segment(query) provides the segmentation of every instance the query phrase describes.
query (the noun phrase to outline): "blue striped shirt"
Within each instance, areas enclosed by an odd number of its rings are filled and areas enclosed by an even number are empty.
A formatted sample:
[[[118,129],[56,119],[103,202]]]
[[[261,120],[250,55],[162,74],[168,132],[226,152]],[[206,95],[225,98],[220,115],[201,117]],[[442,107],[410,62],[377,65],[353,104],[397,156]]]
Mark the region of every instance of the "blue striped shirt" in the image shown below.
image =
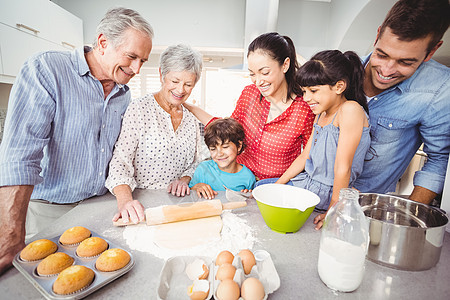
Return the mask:
[[[10,96],[3,138],[0,148],[0,186],[15,185],[35,185],[31,199],[41,199],[59,203],[73,203],[97,195],[106,194],[105,181],[108,172],[108,165],[112,155],[113,148],[120,131],[122,117],[130,101],[129,88],[125,85],[116,85],[105,100],[101,82],[92,76],[83,53],[91,50],[88,46],[71,52],[50,51],[36,54],[26,61],[17,77]]]

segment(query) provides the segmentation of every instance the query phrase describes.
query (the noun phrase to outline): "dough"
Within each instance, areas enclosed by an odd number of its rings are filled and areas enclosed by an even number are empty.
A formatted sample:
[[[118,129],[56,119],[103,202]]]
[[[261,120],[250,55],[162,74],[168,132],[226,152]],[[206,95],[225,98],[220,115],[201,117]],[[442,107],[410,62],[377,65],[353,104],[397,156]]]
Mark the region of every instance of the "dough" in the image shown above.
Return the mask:
[[[203,218],[158,225],[154,225],[155,229],[155,244],[162,248],[175,249],[186,249],[205,244],[214,241],[221,240],[222,220],[220,216],[214,216],[212,217]]]

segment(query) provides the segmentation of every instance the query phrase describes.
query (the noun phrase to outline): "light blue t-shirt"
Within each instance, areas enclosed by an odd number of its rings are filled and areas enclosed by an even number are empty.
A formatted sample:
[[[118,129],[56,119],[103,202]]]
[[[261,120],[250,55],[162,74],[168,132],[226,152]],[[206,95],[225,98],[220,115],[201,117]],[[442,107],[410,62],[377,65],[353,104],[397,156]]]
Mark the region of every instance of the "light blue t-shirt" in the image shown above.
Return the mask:
[[[225,191],[224,185],[228,188],[232,190],[239,191],[243,189],[252,189],[256,181],[253,174],[246,166],[242,165],[243,167],[239,172],[235,173],[231,173],[225,172],[219,169],[217,163],[212,160],[208,160],[202,162],[196,169],[192,179],[190,182],[189,187],[192,187],[198,183],[204,183],[210,185],[213,190],[218,191]]]

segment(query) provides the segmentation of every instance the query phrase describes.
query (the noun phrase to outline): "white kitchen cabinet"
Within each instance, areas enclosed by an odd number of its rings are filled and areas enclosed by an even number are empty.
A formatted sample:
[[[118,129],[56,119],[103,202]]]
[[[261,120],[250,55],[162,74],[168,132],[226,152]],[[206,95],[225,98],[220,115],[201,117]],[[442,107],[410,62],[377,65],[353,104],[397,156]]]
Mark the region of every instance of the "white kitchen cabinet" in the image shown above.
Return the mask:
[[[70,50],[83,45],[83,33],[82,20],[63,9],[51,1],[45,0],[9,0],[4,2],[0,11],[0,52],[2,65],[0,71],[0,82],[12,83],[15,77],[26,59],[34,53],[47,50]]]
[[[3,66],[2,59],[1,60],[2,56],[1,46],[0,49],[0,74],[3,74]],[[0,37],[2,34],[0,30],[0,32]],[[1,83],[1,79],[0,81]]]
[[[1,47],[3,71],[3,76],[13,77],[17,75],[22,65],[29,56],[40,51],[53,50],[69,50],[62,45],[43,39],[39,38],[27,33],[21,32],[16,29],[0,24]]]

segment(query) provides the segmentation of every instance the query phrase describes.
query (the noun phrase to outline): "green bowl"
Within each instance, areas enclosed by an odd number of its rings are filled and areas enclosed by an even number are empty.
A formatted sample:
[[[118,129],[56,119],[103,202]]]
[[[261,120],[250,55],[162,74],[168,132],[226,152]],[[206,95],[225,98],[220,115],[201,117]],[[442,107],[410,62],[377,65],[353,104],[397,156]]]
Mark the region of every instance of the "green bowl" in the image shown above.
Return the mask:
[[[252,193],[257,202],[258,207],[265,222],[271,230],[281,233],[290,233],[297,232],[303,225],[309,217],[317,204],[320,202],[320,198],[315,194],[305,189],[300,188],[288,185],[274,184],[265,184],[255,188]]]

